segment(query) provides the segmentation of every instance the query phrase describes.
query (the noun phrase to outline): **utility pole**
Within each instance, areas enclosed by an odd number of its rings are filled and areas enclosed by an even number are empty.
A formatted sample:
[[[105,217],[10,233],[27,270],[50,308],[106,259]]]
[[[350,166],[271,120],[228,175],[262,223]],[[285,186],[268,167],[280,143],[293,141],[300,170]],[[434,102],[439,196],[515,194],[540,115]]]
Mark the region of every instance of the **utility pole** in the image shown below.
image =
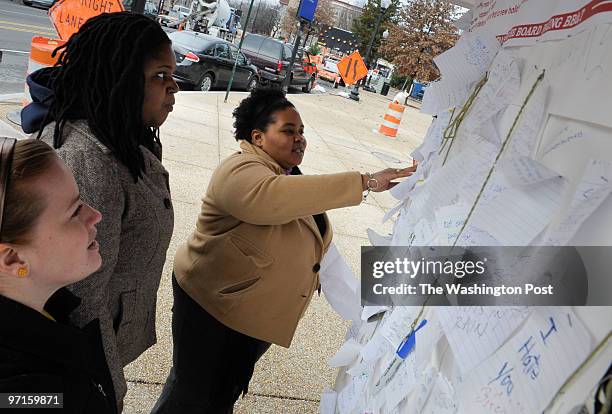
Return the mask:
[[[305,23],[304,19],[300,19],[297,33],[293,48],[289,66],[288,67],[287,72],[282,85],[282,89],[285,93],[288,91],[290,78],[292,73],[292,69],[298,49],[300,43],[301,33]]]
[[[377,18],[376,25],[368,46],[365,57],[364,62],[369,70],[369,58],[373,44],[377,35],[382,18],[386,10],[391,4],[391,0],[381,0],[380,8],[380,12]],[[350,99],[357,101],[359,101],[359,82],[356,82],[353,88],[350,92]]]
[[[248,24],[253,6],[254,0],[251,0],[247,14],[245,25],[242,31],[241,37],[238,48],[238,53],[240,53],[246,31],[246,28]],[[237,54],[233,66],[232,71],[225,95],[224,102],[226,104],[228,97],[233,81],[235,74],[237,64],[238,60],[239,54]]]

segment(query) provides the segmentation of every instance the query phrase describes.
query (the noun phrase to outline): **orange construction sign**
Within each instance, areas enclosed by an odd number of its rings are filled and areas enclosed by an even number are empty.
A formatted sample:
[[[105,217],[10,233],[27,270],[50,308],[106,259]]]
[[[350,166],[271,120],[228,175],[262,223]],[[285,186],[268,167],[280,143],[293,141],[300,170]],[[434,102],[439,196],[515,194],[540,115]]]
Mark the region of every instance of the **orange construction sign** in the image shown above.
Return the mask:
[[[85,22],[90,18],[103,13],[111,13],[124,11],[124,7],[120,0],[59,0],[49,11],[49,16],[61,40],[67,41],[72,34],[76,33]]]
[[[350,85],[354,84],[368,74],[368,70],[361,56],[357,50],[350,55],[342,59],[337,65],[338,70],[340,75],[344,81],[346,85]]]

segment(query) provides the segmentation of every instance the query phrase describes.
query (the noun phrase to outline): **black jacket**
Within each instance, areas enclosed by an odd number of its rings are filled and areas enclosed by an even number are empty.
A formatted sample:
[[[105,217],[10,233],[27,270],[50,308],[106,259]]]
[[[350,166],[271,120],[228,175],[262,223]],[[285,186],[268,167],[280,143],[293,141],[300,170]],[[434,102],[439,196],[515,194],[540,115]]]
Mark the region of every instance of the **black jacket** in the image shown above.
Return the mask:
[[[94,320],[82,329],[75,328],[68,323],[68,315],[81,301],[66,289],[60,289],[47,302],[45,309],[57,322],[52,321],[37,311],[0,295],[0,393],[20,392],[25,393],[63,393],[63,410],[54,410],[50,412],[101,414],[117,413],[113,387],[103,351],[98,320]],[[40,413],[39,409],[19,409],[14,412],[22,414],[29,412]]]

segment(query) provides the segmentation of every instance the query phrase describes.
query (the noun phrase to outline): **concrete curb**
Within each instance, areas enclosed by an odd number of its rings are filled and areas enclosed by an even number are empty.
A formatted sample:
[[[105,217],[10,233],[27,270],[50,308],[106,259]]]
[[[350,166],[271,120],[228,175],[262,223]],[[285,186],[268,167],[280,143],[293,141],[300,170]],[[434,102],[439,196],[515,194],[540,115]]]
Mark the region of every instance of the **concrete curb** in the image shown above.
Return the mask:
[[[0,120],[0,136],[5,137],[9,137],[19,139],[23,139],[27,138],[27,135],[19,131],[11,126],[6,122],[2,120]]]
[[[21,92],[20,93],[6,94],[4,94],[0,95],[0,103],[20,103],[23,101],[25,93]]]

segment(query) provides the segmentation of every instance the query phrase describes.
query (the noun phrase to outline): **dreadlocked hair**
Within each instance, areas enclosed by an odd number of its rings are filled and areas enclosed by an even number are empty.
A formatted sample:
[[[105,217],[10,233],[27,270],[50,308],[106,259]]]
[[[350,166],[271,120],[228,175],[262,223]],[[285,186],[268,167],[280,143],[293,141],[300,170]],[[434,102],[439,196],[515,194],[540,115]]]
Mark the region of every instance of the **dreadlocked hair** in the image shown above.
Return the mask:
[[[156,22],[142,15],[128,12],[102,14],[90,19],[63,45],[54,50],[53,55],[60,54],[56,64],[59,68],[52,77],[51,84],[55,97],[47,116],[56,121],[53,140],[54,149],[60,148],[64,141],[62,134],[67,120],[78,118],[86,119],[91,130],[104,145],[109,148],[117,159],[128,168],[135,181],[142,176],[144,169],[144,157],[138,146],[142,145],[160,158],[161,143],[158,129],[143,125],[142,110],[144,99],[144,65],[147,60],[156,57],[164,46],[171,43],[167,35]],[[41,127],[38,137],[43,133]]]

